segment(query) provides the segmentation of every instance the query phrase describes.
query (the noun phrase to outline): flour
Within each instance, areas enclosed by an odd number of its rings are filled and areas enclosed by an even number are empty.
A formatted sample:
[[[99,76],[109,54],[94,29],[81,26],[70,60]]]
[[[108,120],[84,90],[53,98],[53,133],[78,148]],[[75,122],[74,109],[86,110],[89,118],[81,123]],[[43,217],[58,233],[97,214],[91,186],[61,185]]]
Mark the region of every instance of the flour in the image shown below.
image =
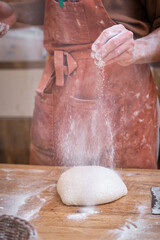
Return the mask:
[[[3,199],[1,198],[0,200],[4,200],[1,204],[0,210],[0,214],[8,214],[15,216],[20,217],[28,221],[38,216],[38,213],[45,203],[53,197],[53,195],[49,194],[51,195],[46,194],[45,197],[46,198],[42,197],[44,191],[51,192],[53,193],[56,186],[56,184],[52,184],[49,182],[44,180],[38,179],[37,179],[35,175],[35,180],[32,176],[33,182],[28,181],[28,178],[24,178],[26,177],[22,175],[19,175],[19,180],[18,184],[14,174],[11,174],[18,171],[23,173],[25,171],[22,169],[1,169],[4,173],[5,171],[7,176],[4,178],[8,181],[3,184],[5,185],[1,184],[1,191],[3,194]],[[39,173],[44,172],[45,175],[45,171],[33,170],[29,169],[28,174]],[[8,199],[7,190],[9,188],[11,188],[12,193],[10,197]],[[9,186],[11,185],[12,187]]]
[[[124,175],[128,177],[135,175],[131,173],[127,173],[127,174]]]
[[[146,205],[138,205],[137,208],[139,212],[139,217],[144,216],[145,213],[147,212],[148,208]],[[146,202],[146,204],[147,204],[147,203]]]
[[[150,229],[150,225],[149,227],[148,224],[147,220],[139,219],[137,221],[133,221],[129,219],[127,219],[125,225],[120,228],[121,229],[111,230],[110,233],[115,233],[118,237],[115,239],[120,240],[131,240],[140,239],[142,232],[146,232],[147,231]]]
[[[7,168],[9,169],[1,168],[1,171],[6,172],[10,172],[8,173],[13,172],[24,172],[24,170],[22,169],[16,169],[12,168],[14,169],[10,168],[12,169]],[[36,173],[44,173],[45,171],[46,170],[34,169],[29,169],[29,172]]]
[[[152,106],[146,103],[145,105],[146,109],[152,109]]]
[[[107,74],[104,67],[105,63],[101,58],[95,65],[96,72],[95,77],[93,74],[93,80],[90,74],[90,69],[86,70],[86,74],[81,68],[81,75],[84,75],[84,79],[75,78],[76,85],[72,92],[67,104],[65,102],[67,108],[66,113],[59,136],[58,141],[58,158],[61,159],[61,165],[67,166],[88,165],[102,165],[102,160],[106,159],[106,166],[113,168],[114,164],[114,157],[115,153],[114,148],[114,139],[113,128],[114,122],[108,113],[110,109],[107,105],[105,101],[106,95],[104,97],[104,91],[105,82]],[[91,86],[92,82],[94,83],[94,87],[93,91],[95,95],[90,94],[84,93],[87,91],[81,82],[86,80],[86,87]],[[88,68],[93,68],[92,64],[95,64],[90,60],[86,62]],[[89,81],[87,78],[87,71],[89,72]],[[92,58],[96,58],[95,57],[92,51]]]
[[[80,22],[77,18],[76,21],[79,27],[81,27],[81,26]]]
[[[6,179],[6,180],[11,181],[13,179],[7,176]]]
[[[105,64],[106,63],[102,60],[96,61],[95,59],[95,64],[100,68],[104,68]]]
[[[104,25],[105,24],[103,20],[102,21],[101,19],[100,24]]]
[[[109,161],[109,167],[113,168],[114,166],[114,146],[113,133],[112,131],[110,119],[106,117],[106,123],[108,130],[110,138],[109,136],[108,147],[109,150],[110,148],[109,155],[108,153],[107,157]]]
[[[138,116],[140,112],[141,111],[136,111],[133,113],[134,116]]]
[[[50,186],[45,186],[47,187],[40,187],[38,191],[27,192],[22,190],[22,193],[20,194],[16,194],[12,195],[8,200],[6,194],[5,200],[5,204],[3,208],[3,214],[8,214],[8,212],[12,215],[20,217],[26,220],[29,220],[35,218],[39,212],[42,207],[49,198],[47,196],[46,199],[42,198],[41,197],[41,193],[46,190]],[[56,185],[52,185],[53,189],[55,186]],[[34,204],[33,202],[34,200]]]
[[[67,216],[67,219],[72,220],[80,221],[85,220],[86,220],[88,216],[100,213],[99,211],[95,210],[95,207],[82,207],[84,208],[80,208],[80,209],[77,213],[73,214]]]
[[[138,119],[139,122],[144,122],[144,119]]]
[[[148,209],[147,203],[146,201],[146,206],[144,202],[143,205],[137,205],[136,207],[139,213],[138,218],[133,220],[133,216],[132,218],[128,218],[123,226],[121,226],[117,229],[110,230],[109,233],[114,235],[116,236],[115,240],[137,240],[135,239],[140,240],[143,232],[143,237],[146,232],[147,236],[150,232],[150,229],[151,227],[149,223],[148,219],[143,219],[143,216],[147,213]],[[160,224],[155,222],[153,223],[158,226]],[[149,238],[147,237],[147,239],[151,239]],[[146,239],[145,236],[144,239]]]
[[[138,94],[135,94],[135,97],[138,99],[139,98],[141,94],[140,93],[136,93]]]

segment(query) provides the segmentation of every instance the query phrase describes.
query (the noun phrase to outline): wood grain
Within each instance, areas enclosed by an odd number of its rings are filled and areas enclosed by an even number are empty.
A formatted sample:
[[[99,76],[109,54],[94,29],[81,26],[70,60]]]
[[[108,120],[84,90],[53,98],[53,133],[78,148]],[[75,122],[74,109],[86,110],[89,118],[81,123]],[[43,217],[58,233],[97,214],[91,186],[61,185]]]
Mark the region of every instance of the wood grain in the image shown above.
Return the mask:
[[[29,162],[29,154],[30,138],[30,134],[31,118],[0,118],[0,163],[21,164],[28,164]]]
[[[84,219],[69,219],[68,216],[79,213],[81,207],[69,206],[63,205],[57,193],[55,185],[61,173],[66,170],[66,168],[56,167],[52,167],[17,165],[12,165],[0,164],[0,214],[13,214],[28,220],[33,224],[38,232],[40,239],[52,240],[73,239],[80,240],[85,239],[102,240],[113,239],[117,240],[134,239],[155,240],[159,239],[160,233],[160,215],[151,215],[151,199],[150,190],[152,186],[160,186],[160,170],[117,169],[120,175],[126,184],[128,189],[128,195],[112,203],[96,206],[94,209],[100,213],[89,215]],[[31,213],[37,209],[33,214]]]

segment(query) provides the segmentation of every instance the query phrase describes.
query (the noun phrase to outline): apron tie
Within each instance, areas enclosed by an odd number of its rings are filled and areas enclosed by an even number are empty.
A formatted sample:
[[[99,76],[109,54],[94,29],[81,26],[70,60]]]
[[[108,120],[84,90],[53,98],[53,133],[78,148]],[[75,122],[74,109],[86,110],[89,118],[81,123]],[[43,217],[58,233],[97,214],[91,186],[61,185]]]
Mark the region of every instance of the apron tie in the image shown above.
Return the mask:
[[[54,61],[56,77],[56,86],[64,86],[64,75],[69,75],[77,68],[77,64],[76,62],[70,54],[66,52],[58,50],[55,50],[54,53]]]

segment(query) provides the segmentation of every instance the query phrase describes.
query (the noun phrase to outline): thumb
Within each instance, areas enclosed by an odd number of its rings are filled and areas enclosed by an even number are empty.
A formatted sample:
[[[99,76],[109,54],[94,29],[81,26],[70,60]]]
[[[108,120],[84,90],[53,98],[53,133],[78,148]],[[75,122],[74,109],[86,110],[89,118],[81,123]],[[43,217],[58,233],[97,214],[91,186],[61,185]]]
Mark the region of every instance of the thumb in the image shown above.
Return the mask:
[[[0,1],[0,21],[2,21],[6,18],[7,18],[12,15],[13,11],[13,10],[10,4],[6,3],[7,2]]]

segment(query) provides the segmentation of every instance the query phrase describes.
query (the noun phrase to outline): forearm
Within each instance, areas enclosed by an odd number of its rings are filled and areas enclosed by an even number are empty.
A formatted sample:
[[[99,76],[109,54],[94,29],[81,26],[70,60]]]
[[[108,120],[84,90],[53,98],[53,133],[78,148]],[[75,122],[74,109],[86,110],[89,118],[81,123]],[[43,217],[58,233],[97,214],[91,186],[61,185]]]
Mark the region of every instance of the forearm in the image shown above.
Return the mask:
[[[138,64],[148,63],[155,62],[159,62],[160,60],[160,28],[157,29],[145,37],[138,39],[135,42],[135,63]]]
[[[31,1],[26,0],[26,2],[11,2],[10,4],[12,7],[14,12],[15,12],[17,19],[17,21],[23,23],[33,25],[43,25],[44,17],[44,10],[45,0],[29,0]]]

